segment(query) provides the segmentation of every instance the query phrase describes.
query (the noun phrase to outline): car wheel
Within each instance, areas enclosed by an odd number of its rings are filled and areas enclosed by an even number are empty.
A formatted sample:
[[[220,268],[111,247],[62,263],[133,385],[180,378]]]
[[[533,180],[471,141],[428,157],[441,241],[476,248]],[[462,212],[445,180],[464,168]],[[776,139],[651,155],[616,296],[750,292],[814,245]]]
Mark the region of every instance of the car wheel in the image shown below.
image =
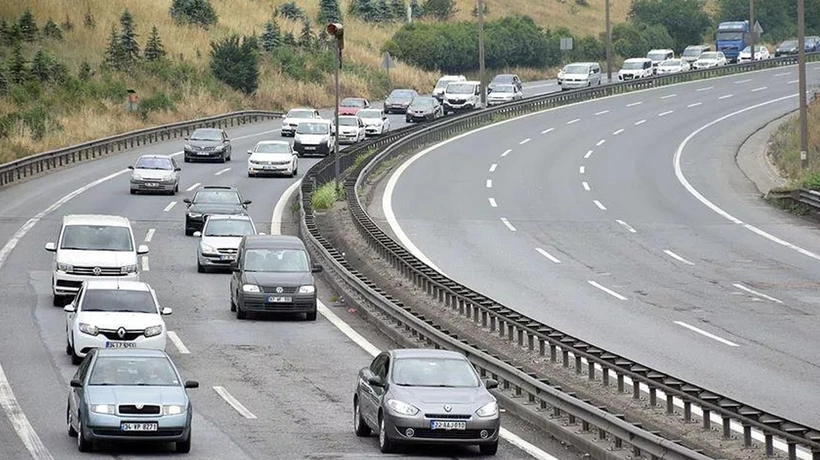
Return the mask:
[[[242,320],[246,319],[247,317],[247,313],[243,310],[242,310],[240,305],[236,304],[236,315],[237,319]]]
[[[205,273],[206,271],[205,267],[198,262],[200,261],[197,261],[197,272],[200,273]]]
[[[78,432],[73,428],[73,424],[72,415],[70,409],[70,405],[67,404],[67,412],[66,416],[67,428],[67,432],[69,437],[76,437],[78,436]]]
[[[371,434],[371,430],[362,416],[360,412],[360,407],[357,398],[354,398],[354,408],[353,412],[354,420],[354,431],[357,436],[362,437],[366,437]]]
[[[479,445],[480,453],[483,455],[487,455],[492,456],[496,455],[498,448],[498,441],[495,442],[491,444],[483,444]]]
[[[184,227],[185,235],[188,236],[192,236],[194,232],[194,231],[190,229],[190,225],[188,220],[186,217],[185,224],[185,229]]]
[[[381,453],[392,453],[396,451],[396,443],[387,437],[385,423],[383,416],[380,416],[379,421],[379,445]]]
[[[72,350],[71,357],[71,361],[73,365],[80,365],[83,360],[84,359],[76,354],[76,350]]]
[[[81,452],[89,452],[93,450],[93,443],[85,438],[82,425],[81,416],[79,421],[78,419],[78,433],[77,440],[78,450]]]
[[[317,318],[317,310],[314,308],[315,309],[310,312],[307,312],[305,315],[306,320],[309,321],[315,321]]]
[[[134,189],[130,189],[130,194],[132,195],[136,195],[136,190]]]
[[[236,312],[236,305],[232,297],[231,296],[230,303],[230,311],[232,312]]]
[[[224,156],[221,156],[220,161],[222,163],[226,163],[227,161],[228,160],[226,155],[222,155]]]
[[[175,449],[177,453],[189,453],[191,449],[192,433],[190,433],[186,440],[179,442],[175,442]]]
[[[70,343],[67,336],[66,341],[66,348],[65,350],[67,355],[71,356],[74,353],[73,348]]]
[[[53,306],[58,307],[63,307],[67,304],[65,302],[66,298],[63,296],[54,295],[53,298]]]

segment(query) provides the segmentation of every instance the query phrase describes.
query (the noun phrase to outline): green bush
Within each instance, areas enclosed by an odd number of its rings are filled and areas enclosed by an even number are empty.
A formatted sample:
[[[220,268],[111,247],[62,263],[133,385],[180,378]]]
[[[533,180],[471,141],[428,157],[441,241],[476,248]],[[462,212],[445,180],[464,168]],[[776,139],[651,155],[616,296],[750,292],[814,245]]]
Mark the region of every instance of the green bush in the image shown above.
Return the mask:
[[[312,208],[315,210],[327,210],[332,207],[339,197],[336,188],[336,181],[331,181],[321,186],[312,193],[311,200]]]
[[[243,37],[241,41],[238,35],[231,36],[217,42],[211,42],[211,61],[210,66],[212,74],[219,80],[225,83],[229,86],[246,94],[250,94],[257,90],[259,73],[258,60],[258,41],[249,37]]]
[[[173,0],[170,10],[170,15],[179,23],[197,25],[206,28],[218,22],[218,17],[211,3],[207,0]]]

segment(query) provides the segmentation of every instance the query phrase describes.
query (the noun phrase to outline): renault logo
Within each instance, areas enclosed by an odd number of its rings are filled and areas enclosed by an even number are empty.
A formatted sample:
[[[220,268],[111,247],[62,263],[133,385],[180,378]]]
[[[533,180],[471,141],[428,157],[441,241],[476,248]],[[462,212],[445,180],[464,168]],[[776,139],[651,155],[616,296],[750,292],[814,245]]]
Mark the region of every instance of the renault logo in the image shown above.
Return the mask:
[[[126,330],[122,327],[121,327],[117,330],[117,334],[120,339],[124,338],[126,334]]]
[[[95,276],[97,276],[101,275],[102,271],[103,270],[99,267],[94,267],[92,271]]]
[[[445,411],[446,412],[450,412],[452,410],[452,406],[450,405],[444,405],[444,407],[443,407]]]
[[[276,289],[276,293],[283,293],[283,288],[281,287],[277,287]]]

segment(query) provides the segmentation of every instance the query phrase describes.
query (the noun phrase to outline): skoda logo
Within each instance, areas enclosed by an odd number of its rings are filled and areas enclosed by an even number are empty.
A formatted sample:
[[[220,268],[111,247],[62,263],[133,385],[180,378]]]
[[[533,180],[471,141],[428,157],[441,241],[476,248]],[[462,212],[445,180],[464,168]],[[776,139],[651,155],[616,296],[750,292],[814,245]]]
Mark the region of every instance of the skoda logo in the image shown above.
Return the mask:
[[[452,406],[450,405],[444,405],[444,407],[443,407],[445,411],[446,412],[450,412],[452,410]]]
[[[281,293],[283,292],[283,288],[281,287],[277,287],[276,289],[276,293]]]
[[[126,334],[126,330],[122,327],[120,327],[117,331],[117,333],[118,337],[122,339]]]
[[[137,410],[142,410],[144,407],[144,405],[142,404],[136,404],[135,406]]]
[[[95,276],[97,276],[101,275],[102,271],[103,270],[99,267],[94,267],[92,271]]]

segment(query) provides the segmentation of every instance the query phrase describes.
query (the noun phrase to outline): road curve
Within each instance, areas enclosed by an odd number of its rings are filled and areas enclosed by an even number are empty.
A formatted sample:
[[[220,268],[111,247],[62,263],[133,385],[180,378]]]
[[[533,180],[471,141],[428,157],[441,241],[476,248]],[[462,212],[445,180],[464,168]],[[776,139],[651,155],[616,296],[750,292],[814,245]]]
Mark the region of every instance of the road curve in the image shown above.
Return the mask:
[[[199,459],[304,458],[361,458],[377,454],[376,440],[354,437],[349,419],[354,372],[370,361],[370,355],[321,316],[315,323],[287,319],[238,322],[228,309],[228,275],[195,273],[196,238],[183,236],[184,197],[189,197],[199,184],[235,184],[252,203],[248,210],[262,232],[269,230],[273,208],[295,179],[246,177],[246,151],[261,139],[279,139],[278,121],[229,130],[233,143],[233,161],[226,164],[183,164],[181,192],[175,196],[129,195],[126,168],[142,153],[176,154],[182,146],[180,141],[160,143],[73,167],[0,191],[0,277],[0,302],[6,309],[0,332],[0,405],[6,413],[0,420],[0,458],[79,459],[74,440],[65,434],[65,409],[68,381],[76,369],[65,354],[64,313],[51,305],[50,280],[51,255],[43,250],[43,244],[56,238],[63,215],[75,213],[119,214],[130,218],[138,241],[149,245],[151,251],[143,262],[142,278],[156,289],[161,303],[175,311],[166,321],[174,335],[167,348],[186,379],[200,380],[200,389],[190,391],[195,410],[193,454]],[[120,458],[158,458],[164,454],[152,448],[103,448],[103,453]],[[499,459],[522,459],[531,457],[507,443],[501,443]],[[447,458],[475,457],[473,450],[445,449],[439,453]],[[316,160],[300,159],[300,177]],[[394,129],[404,124],[402,116],[391,116]],[[242,406],[233,407],[227,399],[236,399]]]
[[[816,331],[820,325],[817,268],[820,261],[820,230],[761,202],[756,191],[733,161],[738,146],[748,135],[771,120],[797,108],[796,66],[646,90],[560,108],[482,129],[415,157],[388,185],[384,211],[402,241],[433,262],[442,272],[528,315],[592,343],[678,377],[811,426],[820,427],[816,383],[820,378],[820,356],[817,352]],[[820,81],[818,64],[808,65],[809,84]]]

